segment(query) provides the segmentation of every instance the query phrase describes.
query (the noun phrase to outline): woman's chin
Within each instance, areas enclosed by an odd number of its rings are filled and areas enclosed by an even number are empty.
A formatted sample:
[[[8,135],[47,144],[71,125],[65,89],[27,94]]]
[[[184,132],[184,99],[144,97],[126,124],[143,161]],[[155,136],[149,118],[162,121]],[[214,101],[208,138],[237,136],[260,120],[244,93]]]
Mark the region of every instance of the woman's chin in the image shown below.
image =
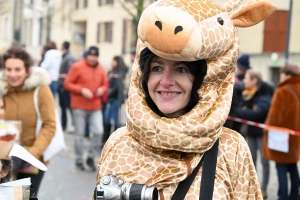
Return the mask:
[[[183,114],[182,110],[174,109],[164,109],[166,108],[162,109],[164,108],[160,109],[160,110],[166,117],[175,118],[181,116]]]
[[[17,87],[21,85],[21,83],[17,82],[9,82],[9,85],[12,87]]]

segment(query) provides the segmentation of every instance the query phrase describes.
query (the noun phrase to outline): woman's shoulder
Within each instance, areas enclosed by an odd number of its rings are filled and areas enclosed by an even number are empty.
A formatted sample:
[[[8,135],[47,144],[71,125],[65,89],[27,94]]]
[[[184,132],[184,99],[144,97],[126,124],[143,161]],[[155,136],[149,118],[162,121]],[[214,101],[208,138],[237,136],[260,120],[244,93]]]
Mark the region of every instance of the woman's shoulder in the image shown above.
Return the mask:
[[[50,87],[47,85],[41,85],[40,87],[39,85],[39,90],[44,93],[50,92],[52,95]]]
[[[49,87],[50,86],[44,85],[42,85],[36,88],[36,89],[38,88],[39,89],[38,94],[38,99],[42,99],[47,100],[53,99],[54,101],[53,95]]]
[[[118,144],[122,142],[126,142],[126,143],[133,139],[132,138],[132,137],[126,126],[125,126],[118,129],[114,132],[112,133],[102,149],[101,158],[100,163],[104,158],[104,161],[107,155],[114,147],[118,146]]]
[[[222,151],[223,155],[227,161],[234,161],[237,156],[243,154],[247,154],[249,149],[244,137],[239,133],[235,131],[225,127],[223,127],[221,136],[220,137],[220,148],[218,148]]]

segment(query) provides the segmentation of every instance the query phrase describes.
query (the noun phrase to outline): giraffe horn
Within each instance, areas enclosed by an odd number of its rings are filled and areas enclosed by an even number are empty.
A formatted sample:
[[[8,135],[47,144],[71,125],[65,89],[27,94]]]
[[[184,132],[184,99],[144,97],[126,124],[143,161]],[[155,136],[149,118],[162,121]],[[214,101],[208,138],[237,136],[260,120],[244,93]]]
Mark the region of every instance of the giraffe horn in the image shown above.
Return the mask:
[[[236,8],[242,1],[243,0],[229,0],[222,6],[222,10],[225,12],[230,12]]]

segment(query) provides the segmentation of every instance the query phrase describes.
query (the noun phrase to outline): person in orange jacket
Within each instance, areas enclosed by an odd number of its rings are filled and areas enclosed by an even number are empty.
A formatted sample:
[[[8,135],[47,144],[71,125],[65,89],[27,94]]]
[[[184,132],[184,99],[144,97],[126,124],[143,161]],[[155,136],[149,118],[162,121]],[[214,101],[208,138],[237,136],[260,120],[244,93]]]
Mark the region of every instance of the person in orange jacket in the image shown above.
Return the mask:
[[[71,93],[71,107],[73,111],[75,129],[74,133],[75,141],[74,145],[76,158],[76,166],[83,171],[85,168],[83,162],[83,138],[85,130],[85,125],[88,121],[91,132],[93,133],[90,137],[90,143],[88,151],[88,157],[86,162],[88,166],[94,172],[96,169],[94,162],[94,158],[96,155],[99,148],[103,133],[103,118],[101,110],[102,109],[100,97],[107,91],[107,77],[106,72],[102,66],[98,63],[99,49],[92,45],[87,52],[87,56],[82,60],[73,64],[65,80],[64,85],[65,89]]]

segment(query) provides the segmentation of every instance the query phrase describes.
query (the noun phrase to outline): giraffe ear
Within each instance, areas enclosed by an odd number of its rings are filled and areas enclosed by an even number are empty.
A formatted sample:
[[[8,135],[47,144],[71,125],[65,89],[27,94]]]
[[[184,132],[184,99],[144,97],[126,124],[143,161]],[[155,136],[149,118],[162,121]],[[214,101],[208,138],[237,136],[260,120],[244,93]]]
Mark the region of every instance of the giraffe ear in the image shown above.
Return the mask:
[[[268,2],[254,2],[245,6],[231,17],[234,25],[237,27],[249,27],[257,24],[265,19],[271,15],[277,8],[276,6]]]

